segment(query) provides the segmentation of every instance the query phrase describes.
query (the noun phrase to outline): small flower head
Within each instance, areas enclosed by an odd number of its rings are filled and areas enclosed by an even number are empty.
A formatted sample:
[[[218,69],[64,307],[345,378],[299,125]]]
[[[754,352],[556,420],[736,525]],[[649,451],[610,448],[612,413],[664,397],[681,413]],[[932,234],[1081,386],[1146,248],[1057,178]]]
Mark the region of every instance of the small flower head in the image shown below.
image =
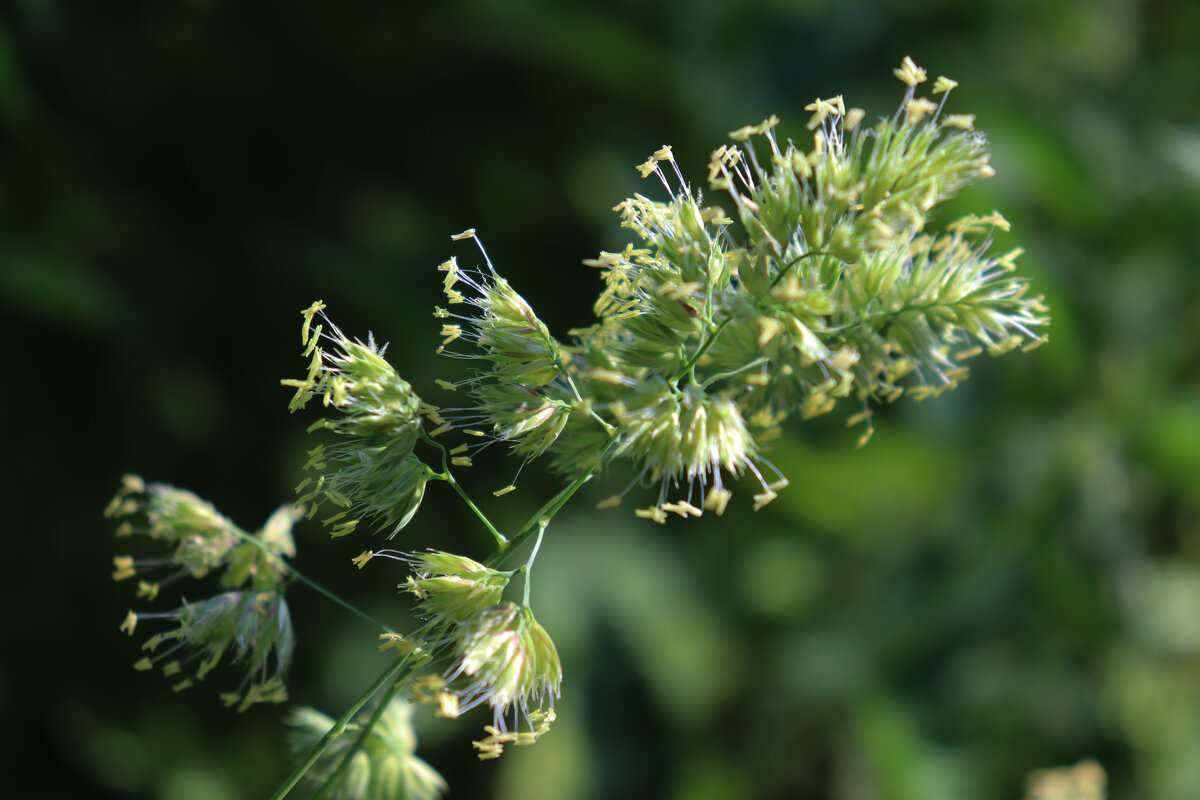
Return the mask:
[[[232,654],[232,663],[239,665],[244,673],[239,693],[222,695],[228,705],[240,704],[239,711],[259,702],[281,702],[287,699],[283,679],[294,648],[294,637],[287,603],[279,592],[235,591],[224,593],[194,604],[185,603],[171,612],[136,614],[136,621],[148,619],[165,620],[175,625],[172,629],[153,635],[142,647],[152,654],[134,666],[140,669],[148,669],[161,664],[165,676],[184,675],[184,666],[198,661],[195,671],[174,686],[177,691],[204,678],[228,654]],[[171,658],[181,652],[185,654],[182,660]]]
[[[914,88],[919,84],[927,81],[927,74],[925,70],[915,64],[910,56],[905,56],[900,67],[893,70],[894,75],[909,87]]]
[[[572,396],[563,363],[563,348],[525,300],[487,263],[486,270],[461,270],[454,258],[440,267],[446,272],[445,289],[450,302],[461,302],[478,310],[474,315],[449,313],[462,323],[445,325],[446,345],[457,339],[474,346],[474,352],[448,352],[444,345],[439,351],[456,357],[477,359],[484,364],[467,383],[474,408],[450,410],[455,421],[467,420],[467,424],[490,423],[492,439],[510,443],[514,453],[535,458],[552,445],[566,423]]]
[[[621,415],[619,422],[621,441],[618,452],[630,456],[653,481],[687,482],[721,487],[722,471],[736,477],[756,459],[757,447],[735,403],[727,399],[706,394],[695,385],[676,391],[663,381],[648,381],[644,386],[638,404]]]
[[[290,409],[298,410],[317,394],[338,413],[313,425],[310,430],[328,429],[342,438],[330,447],[319,445],[311,450],[305,468],[317,473],[299,484],[300,504],[310,504],[309,514],[316,517],[325,506],[321,519],[335,537],[350,533],[363,519],[371,519],[394,534],[408,524],[423,498],[427,470],[412,452],[422,427],[422,401],[385,359],[386,346],[378,346],[370,335],[366,343],[348,338],[322,314],[323,324],[310,328],[325,305],[317,302],[304,313],[303,336],[311,360],[308,376],[302,380],[284,380],[283,384],[297,388]],[[318,346],[322,338],[334,345],[329,351]]]
[[[466,557],[431,550],[425,553],[411,554],[405,558],[413,567],[414,575],[409,577],[403,587],[418,598],[422,613],[432,619],[463,623],[475,617],[484,610],[499,603],[503,591],[513,573],[494,570]]]
[[[458,707],[460,714],[486,702],[493,710],[493,726],[500,731],[508,731],[506,720],[510,713],[515,727],[523,717],[532,727],[531,710],[547,704],[551,707],[560,690],[562,671],[557,652],[550,637],[533,616],[529,608],[511,603],[501,603],[485,609],[460,625],[453,633],[457,659],[445,678],[459,698]]]
[[[122,487],[104,512],[107,517],[121,520],[116,532],[119,537],[142,535],[165,542],[170,548],[169,557],[142,561],[128,560],[123,569],[120,564],[114,576],[117,580],[134,575],[141,566],[177,566],[180,570],[172,579],[185,575],[198,578],[221,566],[238,541],[233,523],[218,512],[213,505],[188,491],[164,484],[144,484],[140,477],[128,475],[123,478]]]
[[[332,795],[337,798],[404,798],[408,800],[438,800],[446,790],[445,781],[431,766],[416,755],[417,738],[412,724],[412,708],[403,697],[395,697],[389,703],[372,729],[361,751],[352,757],[349,768],[342,776]],[[290,744],[298,759],[307,755],[335,724],[333,719],[313,708],[301,707],[292,710],[286,720],[291,727]],[[306,776],[315,785],[321,785],[332,778],[347,749],[352,746],[355,736],[343,735],[334,740]],[[349,725],[348,731],[354,732],[362,721]]]
[[[280,587],[286,574],[286,567],[282,559],[294,555],[295,549],[290,530],[299,515],[290,505],[279,508],[256,535],[248,534],[218,512],[211,504],[188,491],[164,484],[146,484],[137,476],[125,476],[122,487],[106,511],[106,515],[120,520],[116,533],[119,538],[141,535],[168,545],[168,555],[144,558],[122,555],[115,557],[113,579],[120,581],[138,575],[174,568],[163,579],[139,581],[138,595],[153,601],[164,586],[184,578],[201,578],[213,571],[223,569],[221,583],[224,588],[238,588],[249,582],[255,589],[268,590]]]

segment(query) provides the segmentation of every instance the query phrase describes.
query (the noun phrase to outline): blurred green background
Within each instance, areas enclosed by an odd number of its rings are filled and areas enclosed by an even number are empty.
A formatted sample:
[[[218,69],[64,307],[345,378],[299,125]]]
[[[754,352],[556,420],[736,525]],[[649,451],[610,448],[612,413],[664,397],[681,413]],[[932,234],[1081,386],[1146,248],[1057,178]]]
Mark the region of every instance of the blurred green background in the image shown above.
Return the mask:
[[[1022,264],[1054,310],[1050,344],[1031,354],[979,361],[968,384],[938,399],[883,409],[867,448],[836,419],[794,426],[771,455],[793,485],[758,515],[737,500],[727,517],[658,526],[591,505],[620,485],[599,484],[551,527],[534,583],[538,615],[557,641],[567,670],[557,724],[539,744],[480,765],[468,747],[483,718],[422,725],[422,754],[447,776],[455,798],[562,798],[1016,800],[1029,770],[1095,756],[1109,771],[1112,798],[1200,798],[1200,142],[1200,4],[1192,0],[746,0],[742,2],[486,0],[438,3],[191,0],[9,0],[0,11],[0,295],[5,322],[3,531],[8,549],[0,621],[0,713],[6,797],[265,798],[287,770],[278,707],[226,712],[215,696],[228,672],[177,696],[158,675],[133,672],[139,643],[117,632],[133,590],[108,578],[117,544],[100,513],[125,470],[193,489],[249,529],[293,495],[310,416],[289,419],[279,378],[300,375],[298,311],[320,297],[346,332],[390,341],[393,360],[431,402],[446,402],[431,378],[463,376],[464,364],[435,359],[440,261],[475,256],[448,235],[476,226],[496,265],[559,334],[589,323],[598,278],[579,262],[626,241],[610,208],[632,191],[655,192],[632,168],[665,142],[694,182],[727,131],[778,112],[786,135],[805,140],[806,102],[839,93],[872,115],[891,112],[904,88],[890,74],[903,57],[960,81],[949,108],[976,116],[993,143],[997,177],[966,192],[947,213],[1000,209],[1015,225],[999,246],[1025,246]],[[298,587],[291,593],[299,639],[291,696],[336,715],[383,666],[370,630]],[[332,542],[317,527],[299,529],[299,566],[400,625],[399,565],[354,570],[349,557],[382,542],[362,535]],[[487,539],[442,488],[432,486],[420,516],[392,545],[486,553]],[[521,520],[555,488],[534,463],[515,494],[486,504],[503,526]],[[481,496],[507,482],[515,466],[496,454],[468,476]]]

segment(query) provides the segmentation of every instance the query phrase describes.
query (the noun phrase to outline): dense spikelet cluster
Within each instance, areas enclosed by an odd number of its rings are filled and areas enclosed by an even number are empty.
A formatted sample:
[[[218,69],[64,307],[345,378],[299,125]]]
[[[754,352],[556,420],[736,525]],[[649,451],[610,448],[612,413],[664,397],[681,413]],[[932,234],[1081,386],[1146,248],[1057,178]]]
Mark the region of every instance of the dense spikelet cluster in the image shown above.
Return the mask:
[[[461,338],[489,365],[477,377],[467,381],[467,394],[474,402],[474,407],[447,411],[459,424],[490,426],[492,438],[509,444],[514,454],[530,457],[541,455],[556,441],[578,396],[563,365],[566,357],[564,347],[554,338],[526,301],[489,267],[487,273],[461,270],[453,257],[438,268],[445,272],[444,288],[450,308],[435,308],[435,317],[458,320],[442,326],[443,345],[438,351],[453,355],[465,355],[445,348]],[[453,307],[460,303],[474,310],[466,314]],[[463,234],[474,237],[474,230]]]
[[[180,691],[203,679],[226,657],[244,673],[239,690],[222,694],[223,701],[242,710],[257,702],[280,702],[287,699],[283,679],[295,645],[289,609],[284,596],[288,574],[283,559],[296,554],[291,531],[297,515],[292,507],[279,508],[256,534],[248,534],[194,493],[164,484],[145,484],[140,477],[127,475],[105,514],[118,522],[117,537],[143,536],[166,545],[166,555],[144,558],[125,555],[114,557],[114,579],[120,581],[139,575],[138,597],[153,603],[162,588],[183,578],[199,579],[219,570],[221,594],[164,612],[129,612],[119,628],[131,636],[140,622],[167,623],[168,628],[151,636],[142,646],[149,654],[134,665],[137,670],[161,669],[165,677],[174,679],[173,690]],[[166,577],[152,581],[145,578],[165,570]]]
[[[310,432],[327,429],[340,438],[330,446],[319,444],[311,450],[305,468],[316,473],[298,484],[299,504],[307,504],[310,518],[327,509],[322,519],[334,537],[350,534],[363,519],[369,519],[395,534],[409,522],[423,499],[428,470],[412,451],[422,431],[422,402],[384,357],[386,348],[378,346],[371,337],[366,343],[348,338],[324,316],[314,325],[325,306],[319,300],[303,312],[302,343],[311,362],[306,378],[281,381],[297,391],[288,409],[298,411],[317,395],[335,414],[310,426]],[[334,345],[331,350],[320,347],[322,340]]]
[[[543,627],[537,622],[528,606],[505,602],[484,609],[463,622],[454,634],[455,663],[445,677],[447,688],[455,696],[453,716],[485,703],[493,709],[493,726],[498,731],[507,732],[510,719],[515,732],[523,720],[535,734],[545,718],[547,705],[551,710],[561,688],[562,670],[555,645]],[[537,718],[530,716],[536,711],[542,711]]]
[[[584,263],[598,269],[605,285],[595,305],[598,323],[577,332],[570,346],[554,340],[529,306],[492,269],[467,277],[453,259],[444,266],[450,303],[471,302],[480,312],[444,329],[448,342],[459,337],[476,345],[485,364],[469,382],[476,404],[469,421],[529,457],[549,452],[554,468],[571,478],[597,470],[616,458],[629,459],[642,480],[661,483],[658,504],[640,514],[662,522],[668,510],[695,516],[700,502],[720,513],[729,497],[721,476],[753,472],[761,486],[754,507],[762,507],[785,482],[763,476],[762,448],[787,417],[823,415],[847,398],[857,405],[848,422],[865,422],[867,439],[873,405],[907,395],[918,399],[951,388],[968,375],[964,361],[984,351],[994,354],[1041,343],[1046,309],[1014,271],[1019,251],[991,254],[993,234],[1010,226],[999,214],[963,217],[934,230],[936,208],[971,182],[992,176],[986,139],[969,115],[941,113],[946,94],[957,84],[942,76],[932,88],[940,103],[916,93],[926,74],[908,59],[894,72],[907,88],[898,111],[868,127],[862,109],[846,108],[841,96],[810,103],[812,147],[779,142],[777,117],[731,132],[732,145],[718,147],[709,163],[708,186],[729,198],[731,213],[705,200],[683,177],[668,146],[638,167],[643,177],[656,177],[670,195],[664,202],[638,194],[615,207],[638,241]],[[666,492],[684,486],[688,497],[667,503]]]
[[[435,622],[466,623],[483,610],[499,603],[504,589],[510,580],[512,573],[492,569],[467,557],[432,550],[423,553],[411,554],[405,558],[414,570],[402,587],[419,599],[418,609],[421,615]]]

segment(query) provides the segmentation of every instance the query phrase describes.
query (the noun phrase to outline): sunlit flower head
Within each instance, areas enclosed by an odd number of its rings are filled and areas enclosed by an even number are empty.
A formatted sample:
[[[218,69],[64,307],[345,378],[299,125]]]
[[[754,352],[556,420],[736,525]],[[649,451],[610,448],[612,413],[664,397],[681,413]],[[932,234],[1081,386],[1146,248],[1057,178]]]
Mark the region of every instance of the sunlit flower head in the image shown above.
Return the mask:
[[[493,724],[499,731],[507,731],[510,720],[514,729],[524,720],[531,725],[530,712],[545,705],[552,706],[560,691],[562,670],[555,646],[543,627],[535,620],[530,608],[512,603],[500,603],[484,610],[465,622],[453,633],[456,661],[444,678],[458,698],[458,713],[464,713],[481,704],[488,704],[493,710]]]

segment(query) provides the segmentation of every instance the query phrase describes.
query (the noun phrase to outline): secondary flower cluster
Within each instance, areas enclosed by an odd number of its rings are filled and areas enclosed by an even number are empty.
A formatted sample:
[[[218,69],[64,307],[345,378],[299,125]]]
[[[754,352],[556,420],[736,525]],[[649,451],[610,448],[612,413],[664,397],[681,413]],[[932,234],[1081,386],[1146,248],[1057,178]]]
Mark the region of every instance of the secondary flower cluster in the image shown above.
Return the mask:
[[[215,570],[223,570],[218,584],[224,591],[212,597],[165,612],[129,612],[119,628],[131,636],[142,620],[167,621],[171,627],[150,637],[142,647],[151,654],[133,665],[140,671],[161,667],[164,676],[176,679],[172,689],[179,692],[205,677],[228,653],[244,673],[239,690],[221,695],[227,705],[238,705],[241,711],[257,702],[281,702],[287,698],[283,678],[292,655],[294,639],[288,606],[283,596],[288,573],[282,559],[295,554],[291,530],[297,516],[291,507],[282,507],[273,514],[257,534],[248,534],[195,494],[164,484],[145,484],[138,476],[128,475],[104,514],[118,521],[117,537],[145,536],[166,545],[167,554],[153,558],[115,557],[113,578],[118,581],[167,570],[167,577],[154,581],[139,579],[137,596],[153,602],[162,587],[184,578],[202,578]]]
[[[330,447],[320,444],[311,450],[305,468],[317,474],[304,479],[297,487],[299,505],[309,504],[310,519],[323,507],[333,506],[333,511],[321,519],[335,537],[351,533],[364,518],[391,529],[391,536],[408,524],[423,499],[429,469],[413,454],[413,448],[422,432],[422,411],[437,421],[436,409],[427,407],[384,358],[386,347],[377,346],[372,337],[366,343],[348,338],[322,315],[322,323],[312,326],[325,305],[318,301],[303,312],[302,341],[305,357],[312,357],[306,378],[281,381],[297,389],[288,409],[295,412],[319,394],[325,407],[332,407],[338,414],[310,425],[310,432],[326,428],[342,438]],[[336,348],[328,351],[318,345],[325,339]]]
[[[862,109],[846,108],[841,96],[813,102],[811,149],[778,141],[776,117],[730,133],[735,144],[714,151],[707,176],[710,189],[728,194],[733,219],[684,180],[668,146],[659,150],[638,170],[661,181],[671,198],[661,203],[638,194],[615,207],[639,241],[584,263],[600,270],[605,285],[595,306],[598,323],[575,332],[572,345],[556,342],[528,304],[487,263],[487,272],[462,270],[454,259],[443,265],[447,302],[476,308],[466,315],[439,308],[434,315],[457,320],[442,329],[447,345],[458,339],[471,343],[483,365],[467,383],[474,407],[460,410],[465,419],[528,458],[548,453],[556,470],[573,479],[623,457],[634,464],[638,479],[660,483],[658,502],[638,514],[662,522],[670,511],[685,517],[724,510],[730,496],[721,476],[752,472],[761,486],[754,507],[768,503],[787,480],[764,478],[762,448],[789,415],[809,417],[829,412],[841,399],[854,398],[860,408],[848,421],[870,423],[871,405],[907,394],[919,398],[951,388],[968,374],[963,361],[985,350],[993,354],[1041,343],[1046,309],[1013,271],[1019,249],[999,256],[989,253],[995,230],[1009,230],[1003,217],[970,215],[933,231],[934,211],[965,185],[993,174],[985,140],[970,115],[941,114],[945,98],[956,82],[941,76],[932,87],[939,103],[915,93],[927,74],[908,59],[894,73],[907,87],[898,111],[868,127]],[[670,487],[686,487],[686,497],[667,503]]]
[[[331,796],[348,800],[362,798],[403,798],[407,800],[437,800],[446,789],[445,781],[434,768],[416,755],[417,740],[411,721],[413,709],[404,698],[393,698],[381,712],[360,750],[354,754]],[[305,756],[334,725],[335,720],[312,708],[300,707],[289,713],[288,722],[292,728],[290,743],[298,758]],[[334,779],[335,772],[357,736],[361,723],[347,725],[345,735],[338,737],[317,762],[308,775],[309,782],[318,785]]]
[[[528,606],[501,601],[502,593],[514,573],[496,570],[466,557],[432,549],[423,553],[405,554],[388,551],[367,551],[354,560],[361,567],[374,557],[383,556],[406,561],[414,571],[401,586],[418,599],[418,613],[427,620],[431,633],[428,650],[448,649],[452,654],[452,665],[440,676],[428,676],[417,685],[416,700],[438,704],[441,716],[454,717],[481,705],[491,706],[494,723],[486,729],[490,736],[477,744],[482,759],[499,756],[505,744],[528,744],[546,731],[553,718],[553,705],[561,690],[562,670],[555,645]],[[385,635],[386,645],[414,645],[393,635]],[[517,730],[523,720],[528,730]]]

